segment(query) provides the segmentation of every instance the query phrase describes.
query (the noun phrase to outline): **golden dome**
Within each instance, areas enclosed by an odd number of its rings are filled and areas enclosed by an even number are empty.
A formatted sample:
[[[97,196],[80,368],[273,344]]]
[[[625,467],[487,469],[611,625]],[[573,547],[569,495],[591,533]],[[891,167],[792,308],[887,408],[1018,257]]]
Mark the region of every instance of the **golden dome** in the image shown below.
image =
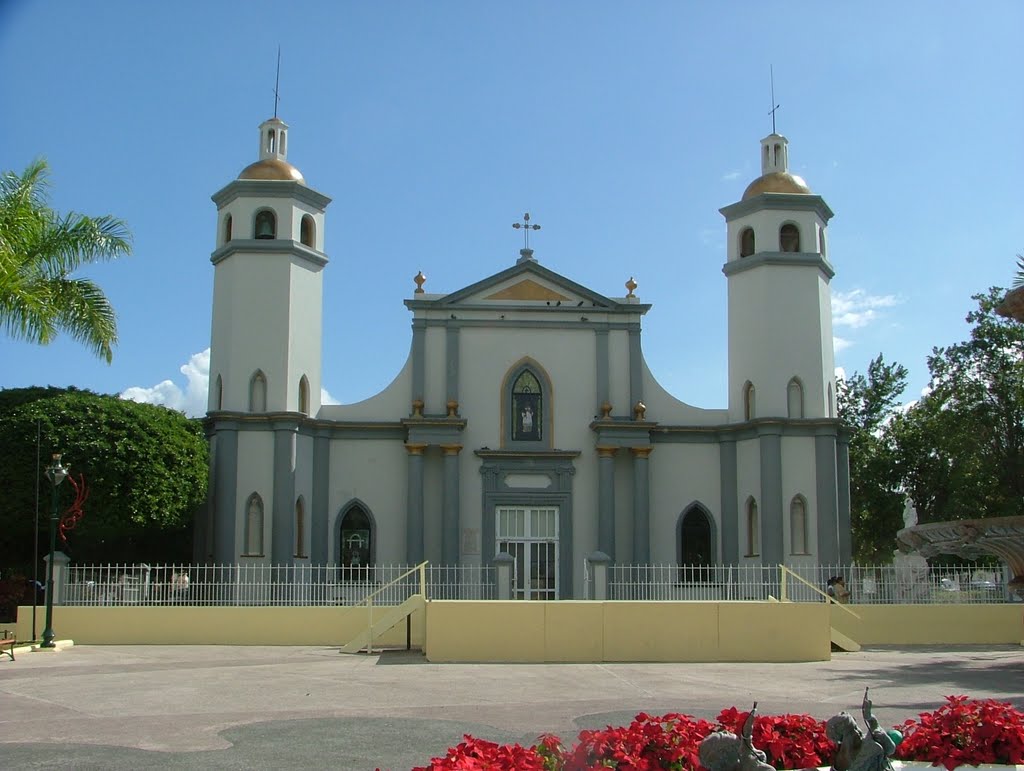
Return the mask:
[[[239,175],[239,179],[256,180],[274,180],[295,181],[304,184],[304,178],[297,168],[285,161],[272,158],[268,158],[256,162],[246,167]]]
[[[764,193],[811,194],[811,189],[801,177],[785,172],[770,172],[754,180],[746,189],[741,200],[746,200]]]

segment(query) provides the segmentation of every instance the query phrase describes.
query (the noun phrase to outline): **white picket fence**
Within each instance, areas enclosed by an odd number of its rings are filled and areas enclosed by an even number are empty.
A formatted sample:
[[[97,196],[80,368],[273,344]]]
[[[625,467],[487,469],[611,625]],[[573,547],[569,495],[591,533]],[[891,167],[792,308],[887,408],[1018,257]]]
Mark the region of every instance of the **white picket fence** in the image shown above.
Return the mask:
[[[868,566],[789,565],[788,570],[804,579],[805,584],[789,576],[777,566],[746,565],[732,566],[683,566],[670,565],[611,565],[608,569],[608,597],[613,600],[702,601],[729,601],[733,600],[764,601],[773,598],[799,602],[823,602],[831,580],[833,587],[832,594],[837,600],[854,604],[1003,603],[1017,599],[1005,588],[1009,577],[1004,568],[966,568],[961,565],[902,565]],[[842,577],[841,585],[834,581]]]
[[[361,604],[370,594],[383,590],[372,599],[375,605],[398,605],[419,591],[419,576],[415,573],[399,578],[411,568],[407,565],[383,565],[349,568],[294,565],[129,565],[68,566],[66,583],[57,595],[65,605],[246,605],[345,606]],[[494,566],[426,565],[426,589],[428,599],[492,599],[496,597]]]

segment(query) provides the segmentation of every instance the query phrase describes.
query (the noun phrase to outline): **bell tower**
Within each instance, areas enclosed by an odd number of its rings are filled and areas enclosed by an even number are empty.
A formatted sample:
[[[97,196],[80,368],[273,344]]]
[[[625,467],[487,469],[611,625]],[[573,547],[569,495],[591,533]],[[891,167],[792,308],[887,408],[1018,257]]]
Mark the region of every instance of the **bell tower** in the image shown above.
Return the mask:
[[[761,175],[748,186],[740,201],[720,209],[727,222],[727,262],[722,269],[728,280],[729,392],[729,416],[731,423],[763,417],[830,418],[836,417],[831,305],[829,283],[835,272],[827,258],[826,227],[833,213],[821,197],[812,193],[805,181],[789,171],[788,140],[775,132],[761,140]]]
[[[315,415],[320,408],[322,341],[322,271],[328,261],[324,251],[325,209],[331,199],[307,186],[301,172],[288,162],[288,126],[276,115],[259,126],[258,159],[212,197],[217,207],[216,247],[210,259],[215,268],[208,410],[252,413],[285,412]]]

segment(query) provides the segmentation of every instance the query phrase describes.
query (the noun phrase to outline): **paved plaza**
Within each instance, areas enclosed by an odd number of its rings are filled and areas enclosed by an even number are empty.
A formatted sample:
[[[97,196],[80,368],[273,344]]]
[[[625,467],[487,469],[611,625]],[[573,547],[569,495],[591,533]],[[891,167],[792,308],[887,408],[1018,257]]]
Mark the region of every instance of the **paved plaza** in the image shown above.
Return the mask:
[[[834,655],[833,661],[798,664],[564,664],[528,665],[428,664],[419,653],[399,651],[370,656],[338,654],[337,648],[192,646],[78,646],[56,653],[26,653],[0,663],[0,767],[16,769],[374,769],[406,769],[426,762],[468,733],[496,741],[532,742],[540,733],[553,732],[570,741],[580,729],[627,722],[637,711],[676,711],[713,719],[726,706],[747,707],[757,699],[761,713],[805,712],[824,718],[842,709],[858,710],[865,685],[871,687],[877,715],[885,725],[936,707],[948,693],[1000,698],[1024,708],[1024,647],[876,648]]]

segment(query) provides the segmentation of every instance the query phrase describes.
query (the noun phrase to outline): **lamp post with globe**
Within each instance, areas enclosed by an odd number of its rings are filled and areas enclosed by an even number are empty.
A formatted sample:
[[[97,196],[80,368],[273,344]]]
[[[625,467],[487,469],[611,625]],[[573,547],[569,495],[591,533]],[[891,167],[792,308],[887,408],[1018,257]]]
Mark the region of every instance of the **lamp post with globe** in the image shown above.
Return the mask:
[[[54,583],[53,578],[56,543],[56,532],[59,519],[59,485],[67,477],[69,468],[61,464],[61,454],[55,453],[52,458],[52,463],[46,470],[46,476],[52,481],[52,508],[49,532],[50,537],[49,556],[47,568],[47,579],[45,597],[45,627],[43,633],[41,648],[53,648],[55,635],[52,624],[53,598]]]

